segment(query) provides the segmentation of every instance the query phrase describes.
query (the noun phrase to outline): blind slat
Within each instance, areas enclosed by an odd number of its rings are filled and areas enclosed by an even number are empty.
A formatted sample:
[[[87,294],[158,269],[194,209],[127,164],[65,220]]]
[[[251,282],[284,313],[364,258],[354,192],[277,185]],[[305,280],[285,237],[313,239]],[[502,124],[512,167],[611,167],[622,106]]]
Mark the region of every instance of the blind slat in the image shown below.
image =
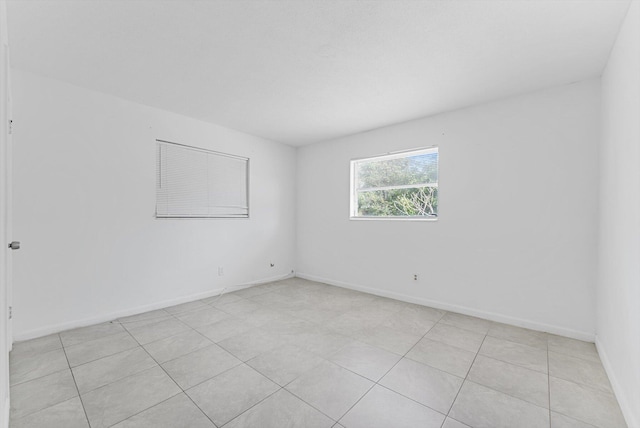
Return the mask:
[[[158,141],[156,213],[157,217],[248,217],[248,159],[162,141]]]

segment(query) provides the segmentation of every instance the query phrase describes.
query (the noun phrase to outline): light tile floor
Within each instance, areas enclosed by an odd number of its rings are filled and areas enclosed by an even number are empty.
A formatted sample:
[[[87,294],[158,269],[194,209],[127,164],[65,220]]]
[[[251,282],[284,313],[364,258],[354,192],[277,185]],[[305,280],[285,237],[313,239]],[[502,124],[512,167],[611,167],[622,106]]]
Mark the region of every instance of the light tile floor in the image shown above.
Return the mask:
[[[260,427],[433,428],[625,427],[625,423],[593,344],[317,283],[293,278],[173,307],[15,344],[11,356],[11,428],[151,427],[155,428]]]

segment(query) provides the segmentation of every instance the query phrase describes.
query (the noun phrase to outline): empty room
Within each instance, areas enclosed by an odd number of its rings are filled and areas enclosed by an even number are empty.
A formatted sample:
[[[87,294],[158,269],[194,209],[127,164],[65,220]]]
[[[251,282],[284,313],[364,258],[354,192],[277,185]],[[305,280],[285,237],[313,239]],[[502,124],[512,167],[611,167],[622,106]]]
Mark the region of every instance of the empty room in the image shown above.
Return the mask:
[[[0,389],[0,428],[640,428],[640,0],[0,0]]]

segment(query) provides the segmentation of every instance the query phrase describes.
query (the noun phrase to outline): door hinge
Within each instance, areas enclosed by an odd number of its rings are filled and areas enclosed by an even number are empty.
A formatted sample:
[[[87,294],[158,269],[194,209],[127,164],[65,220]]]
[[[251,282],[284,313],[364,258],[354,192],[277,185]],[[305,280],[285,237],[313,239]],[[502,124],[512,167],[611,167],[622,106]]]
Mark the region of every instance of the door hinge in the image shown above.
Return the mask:
[[[12,134],[13,126],[13,121],[11,118],[8,122],[8,134]]]
[[[12,315],[13,309],[12,311],[12,306],[9,306],[9,319],[12,319]]]

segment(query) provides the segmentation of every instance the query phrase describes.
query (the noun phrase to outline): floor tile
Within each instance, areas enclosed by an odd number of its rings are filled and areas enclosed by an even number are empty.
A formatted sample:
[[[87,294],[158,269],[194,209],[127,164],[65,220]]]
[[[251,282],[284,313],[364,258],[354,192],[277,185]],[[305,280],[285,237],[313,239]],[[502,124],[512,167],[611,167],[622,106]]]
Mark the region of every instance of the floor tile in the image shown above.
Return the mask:
[[[186,392],[217,426],[221,426],[261,401],[278,390],[279,386],[244,363],[221,374],[186,391]]]
[[[353,337],[360,341],[400,355],[404,355],[421,339],[422,335],[402,332],[383,326],[378,326],[363,330]]]
[[[151,311],[118,319],[118,321],[123,327],[128,328],[134,328],[156,323],[161,321],[165,321],[174,317],[172,315],[163,309],[160,309]]]
[[[561,414],[555,412],[551,412],[551,428],[595,428],[594,426],[577,420]]]
[[[109,427],[119,422],[153,406],[181,392],[179,388],[159,366],[140,373],[130,376],[82,395],[83,403],[92,428],[100,428]]]
[[[487,336],[479,352],[479,354],[530,369],[544,373],[548,373],[548,369],[547,352],[538,348],[528,346],[506,340],[499,339]]]
[[[182,314],[193,312],[202,309],[208,308],[210,306],[205,303],[199,300],[188,302],[181,304],[165,308],[164,310],[168,313],[173,315]]]
[[[282,312],[277,311],[267,308],[261,308],[251,312],[241,315],[244,322],[248,324],[252,325],[256,327],[263,326],[268,323],[273,322],[280,319],[286,318],[290,318],[290,316]]]
[[[207,306],[204,308],[199,310],[186,313],[177,314],[174,316],[192,328],[196,328],[217,322],[229,317],[229,314],[218,309]]]
[[[66,355],[63,349],[55,349],[50,351],[40,353],[32,352],[27,354],[19,355],[17,358],[10,354],[10,377],[11,385],[13,385],[38,378],[55,372],[69,368]]]
[[[379,384],[429,407],[444,414],[448,412],[464,380],[443,371],[442,371],[408,359],[404,358],[379,382]]]
[[[346,345],[353,342],[354,339],[321,327],[286,336],[285,340],[290,343],[324,358],[329,355],[334,353],[342,348]]]
[[[39,411],[23,418],[11,421],[11,428],[90,428],[81,402],[79,397],[75,397],[71,399]]]
[[[335,420],[339,419],[373,386],[372,382],[337,365],[329,362],[324,362],[311,371],[286,386],[287,390]]]
[[[203,348],[186,355],[162,364],[162,366],[169,374],[183,389],[187,389],[215,376],[241,363],[242,362],[223,349],[216,345],[212,345],[208,347]]]
[[[247,364],[279,385],[284,386],[298,377],[324,361],[323,359],[318,356],[293,345],[286,345],[260,355],[248,361]]]
[[[524,368],[480,355],[478,355],[468,375],[467,379],[482,385],[526,401],[541,407],[549,408],[549,398],[548,375],[543,373]]]
[[[242,361],[246,361],[268,351],[284,344],[283,340],[278,335],[264,331],[258,328],[256,328],[240,334],[224,340],[217,344],[222,347]]]
[[[263,306],[254,302],[244,299],[237,301],[217,306],[215,307],[227,313],[234,315],[240,315],[250,313],[263,307]]]
[[[500,323],[493,322],[489,330],[488,335],[497,338],[511,341],[529,346],[547,350],[547,344],[548,338],[546,333],[527,329]]]
[[[280,335],[284,337],[297,334],[317,328],[319,327],[317,325],[308,321],[288,316],[283,316],[269,321],[261,326],[261,329],[268,332]]]
[[[270,282],[261,284],[255,286],[256,288],[260,288],[264,290],[273,291],[277,291],[286,288],[286,284],[281,281],[272,281],[274,282]],[[326,286],[327,285],[323,284],[317,283],[324,286]]]
[[[284,295],[279,293],[270,293],[265,295],[250,299],[252,303],[258,304],[261,308],[276,311],[284,315],[295,316],[294,312],[303,307],[308,307],[310,303],[305,300],[297,297]],[[264,304],[258,303],[258,300],[266,299],[269,296],[269,302]]]
[[[316,306],[309,307],[309,306],[304,305],[295,307],[287,311],[287,314],[312,322],[323,325],[332,320],[338,317],[344,313],[344,311],[328,308],[324,308]]]
[[[137,347],[139,343],[126,332],[122,332],[113,335],[109,335],[102,338],[84,342],[77,345],[66,347],[65,349],[69,364],[73,367],[130,349]]]
[[[592,343],[569,338],[550,334],[548,336],[548,349],[549,351],[572,356],[583,359],[595,362],[600,362],[600,360],[595,345]]]
[[[255,303],[269,308],[275,305],[278,307],[286,308],[293,307],[299,307],[303,305],[298,304],[303,300],[293,296],[289,293],[275,292],[268,292],[256,296],[248,297],[248,300]],[[284,302],[286,305],[281,307],[279,304]]]
[[[366,303],[356,307],[348,312],[347,313],[354,315],[362,319],[369,321],[369,326],[375,326],[380,324],[398,311],[392,310],[386,310],[373,307],[370,304]]]
[[[381,323],[382,326],[401,332],[406,332],[408,333],[422,336],[430,330],[435,325],[435,321],[428,320],[418,317],[411,317],[404,311],[400,311],[393,314]]]
[[[612,389],[605,371],[601,363],[591,361],[553,352],[549,352],[548,356],[549,360],[549,374],[555,377],[583,384],[605,392],[612,393]]]
[[[449,417],[447,417],[442,427],[443,428],[471,428],[469,426]]]
[[[62,343],[58,334],[52,334],[44,337],[13,343],[11,355],[15,357],[21,356],[25,356],[42,353],[62,348]]]
[[[519,399],[485,387],[466,380],[453,406],[449,415],[455,419],[475,428],[546,428],[550,426],[548,409],[540,407]]]
[[[274,291],[267,287],[252,286],[234,292],[234,294],[245,299]]]
[[[213,343],[198,332],[192,330],[188,330],[172,336],[144,345],[145,350],[160,364],[187,354],[199,349],[209,346]]]
[[[413,360],[439,369],[460,377],[465,378],[476,356],[475,353],[440,342],[431,340],[423,337],[407,354],[406,357]]]
[[[403,309],[407,307],[407,303],[397,300],[379,296],[375,296],[371,301],[366,304],[366,306],[375,310],[376,311],[385,311],[393,313],[398,312]]]
[[[189,326],[174,318],[152,324],[128,328],[129,333],[142,345],[172,336],[181,332],[189,330]]]
[[[310,428],[329,428],[334,425],[334,421],[329,418],[285,390],[280,390],[268,398],[233,420],[223,428],[297,428],[301,427]]]
[[[140,347],[132,349],[87,363],[73,368],[72,370],[80,393],[84,393],[103,386],[123,378],[156,366],[156,362]]]
[[[399,311],[408,317],[413,318],[417,318],[430,321],[437,323],[446,313],[446,311],[425,306],[416,304],[408,304],[405,308]]]
[[[444,343],[472,352],[477,352],[481,345],[485,336],[479,333],[466,330],[446,324],[438,323],[425,335],[426,338]]]
[[[60,337],[62,342],[65,347],[76,345],[84,342],[101,338],[110,335],[124,332],[124,328],[118,323],[112,323],[109,322],[67,331],[60,333]]]
[[[347,345],[334,354],[329,357],[329,360],[353,372],[376,382],[390,370],[401,358],[399,355],[361,342],[354,342]]]
[[[549,334],[296,278],[291,278],[209,298],[14,344],[10,357],[12,405],[10,427],[89,428],[79,390],[95,427],[213,428],[276,427],[368,427],[437,426],[442,428],[501,427],[592,428],[625,427],[623,418],[593,344]]]
[[[445,418],[442,414],[376,384],[339,422],[347,428],[412,428],[416,427],[427,428],[440,428]]]
[[[370,302],[373,298],[356,292],[356,293],[332,295],[327,297],[324,301],[317,302],[316,306],[326,309],[330,309],[342,312],[350,311]]]
[[[70,370],[66,369],[40,378],[16,385],[11,388],[11,419],[15,420],[68,400],[78,395],[78,393]]]
[[[229,317],[217,322],[197,328],[196,330],[212,341],[216,343],[239,334],[250,330],[256,327],[245,322],[239,317],[231,316]]]
[[[189,398],[184,394],[179,394],[113,426],[113,428],[215,428],[215,426]]]
[[[349,312],[348,312],[328,322],[325,327],[337,333],[349,336],[351,336],[362,330],[372,327],[372,324],[376,325],[382,322],[377,323],[373,323],[365,318]]]
[[[618,404],[612,394],[605,393],[589,387],[554,377],[550,377],[550,392],[551,410],[592,425],[602,428],[618,428],[626,426]]]
[[[490,321],[479,318],[452,312],[449,312],[444,315],[440,321],[440,323],[451,325],[460,328],[485,335],[489,330],[491,323]]]
[[[208,298],[202,299],[201,301],[211,306],[217,307],[223,305],[243,300],[243,298],[232,293],[225,293],[225,294],[213,296]]]

